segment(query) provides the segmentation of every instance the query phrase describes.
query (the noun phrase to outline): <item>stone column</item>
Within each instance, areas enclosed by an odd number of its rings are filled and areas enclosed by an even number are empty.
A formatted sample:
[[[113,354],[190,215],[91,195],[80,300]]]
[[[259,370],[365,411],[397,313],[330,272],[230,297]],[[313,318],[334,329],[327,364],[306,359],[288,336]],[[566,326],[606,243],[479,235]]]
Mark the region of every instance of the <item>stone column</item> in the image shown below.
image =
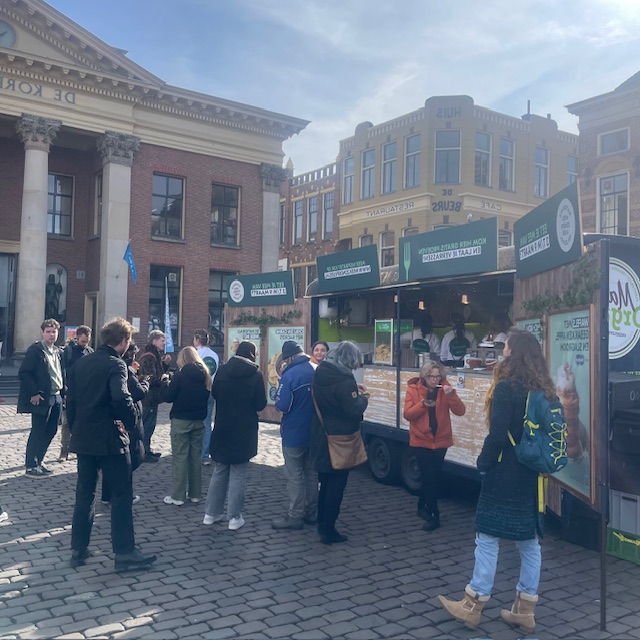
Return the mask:
[[[15,351],[18,356],[24,353],[30,344],[41,337],[40,327],[44,318],[47,255],[48,167],[48,157],[50,146],[63,122],[34,115],[23,113],[21,118],[17,123],[16,128],[25,146],[25,160],[21,220],[20,243],[16,297],[15,336]]]
[[[97,327],[117,316],[127,317],[128,267],[123,258],[129,240],[130,226],[131,188],[131,169],[134,156],[139,147],[140,137],[108,131],[98,139],[97,145],[103,159],[103,190],[102,227],[100,231],[100,275],[97,305]]]
[[[279,222],[280,200],[280,184],[288,178],[287,170],[274,164],[261,163],[260,172],[263,179],[263,223],[262,246],[262,272],[270,272],[277,271],[279,254]]]

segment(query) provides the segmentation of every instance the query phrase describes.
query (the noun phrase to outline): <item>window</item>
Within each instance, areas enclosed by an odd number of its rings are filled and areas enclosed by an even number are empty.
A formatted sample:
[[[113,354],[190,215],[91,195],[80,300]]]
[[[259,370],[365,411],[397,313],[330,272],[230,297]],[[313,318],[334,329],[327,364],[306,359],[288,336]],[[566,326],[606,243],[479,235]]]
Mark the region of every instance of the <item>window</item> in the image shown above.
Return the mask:
[[[363,199],[373,197],[374,193],[375,152],[375,149],[367,149],[362,154],[362,174],[361,197]]]
[[[622,129],[620,130],[606,133],[598,135],[598,155],[604,155],[629,150],[629,129]]]
[[[604,234],[624,235],[628,235],[628,174],[617,175],[599,179],[600,223],[600,232]]]
[[[396,176],[397,154],[397,142],[393,142],[383,146],[382,186],[382,192],[383,194],[395,192],[396,188]]]
[[[99,236],[101,232],[103,199],[103,173],[99,173],[95,175],[94,184],[94,235]]]
[[[280,204],[279,228],[279,244],[283,246],[285,242],[286,222],[286,204]]]
[[[47,224],[47,233],[52,234],[69,237],[71,236],[71,219],[73,207],[73,195],[74,181],[73,177],[49,173],[48,176],[48,201]]]
[[[405,237],[418,234],[420,232],[419,231],[418,227],[412,226],[404,229],[402,234],[404,238]]]
[[[226,276],[235,275],[234,272],[209,271],[209,276],[208,299],[208,317],[207,330],[210,336],[210,345],[215,345],[222,346],[224,343],[224,306],[227,300],[227,291],[224,285]]]
[[[405,145],[405,188],[411,188],[419,186],[420,182],[420,153],[421,137],[419,133],[406,138]]]
[[[300,244],[302,240],[303,216],[303,207],[304,201],[301,199],[294,202],[293,236],[292,240],[293,244]]]
[[[295,298],[299,298],[303,296],[302,289],[302,283],[301,279],[302,275],[302,267],[294,267],[293,270],[293,278],[294,294]]]
[[[383,267],[390,266],[395,264],[395,231],[387,231],[380,234],[380,266]]]
[[[311,283],[317,278],[317,269],[316,265],[311,265],[306,267],[307,275],[307,280],[306,278],[307,288],[308,288]]]
[[[347,238],[339,240],[336,246],[336,252],[341,251],[351,250],[352,248],[352,239],[350,238]]]
[[[239,245],[238,228],[239,206],[239,188],[214,184],[212,185],[211,208],[211,245],[220,245],[235,246]]]
[[[308,210],[307,239],[309,242],[313,242],[317,239],[318,221],[318,199],[317,195],[312,197],[308,198],[307,204]]]
[[[498,232],[498,245],[501,247],[507,247],[513,245],[512,237],[512,233],[510,230],[500,229]]]
[[[547,149],[537,146],[535,154],[535,172],[534,195],[538,197],[544,198],[548,197],[548,172],[549,168],[548,157],[549,153]]]
[[[166,306],[166,291],[168,291],[169,310],[171,335],[175,345],[179,344],[180,301],[181,271],[180,267],[171,267],[150,265],[150,274],[149,305],[148,332],[157,329],[166,332],[165,322]]]
[[[501,138],[500,143],[499,172],[499,189],[506,191],[514,191],[514,141],[506,138]]]
[[[324,193],[323,198],[323,239],[327,239],[330,238],[333,232],[334,201],[334,191]]]
[[[349,204],[353,202],[354,165],[354,159],[351,157],[343,159],[343,181],[342,204]]]
[[[369,246],[373,244],[373,236],[370,234],[365,234],[365,235],[359,237],[359,245],[360,247]]]
[[[567,186],[576,182],[578,175],[578,158],[575,156],[567,156]]]
[[[491,184],[491,164],[490,160],[491,150],[491,136],[483,132],[476,132],[475,170],[475,185],[489,187]]]
[[[154,174],[152,190],[152,235],[162,237],[178,239],[182,239],[183,195],[184,179],[166,175]]]
[[[442,130],[436,132],[436,136],[435,183],[459,183],[460,179],[460,130]]]

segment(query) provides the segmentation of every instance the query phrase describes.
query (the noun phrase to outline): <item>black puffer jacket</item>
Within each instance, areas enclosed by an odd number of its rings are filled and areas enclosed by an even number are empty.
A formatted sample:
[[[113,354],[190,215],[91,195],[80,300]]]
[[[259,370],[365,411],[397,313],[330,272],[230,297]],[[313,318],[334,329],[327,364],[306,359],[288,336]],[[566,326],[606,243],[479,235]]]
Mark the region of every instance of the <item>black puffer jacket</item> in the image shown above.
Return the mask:
[[[484,474],[476,514],[476,531],[496,537],[514,540],[526,540],[536,537],[538,520],[537,513],[537,472],[521,464],[517,459],[514,448],[507,437],[509,431],[517,443],[522,436],[527,390],[519,381],[503,380],[496,385],[490,414],[490,430],[477,461],[477,469]]]
[[[209,395],[209,391],[205,385],[206,375],[202,366],[195,363],[188,363],[174,374],[170,383],[165,384],[160,395],[161,402],[174,403],[170,412],[170,418],[189,420],[204,420],[206,416]]]
[[[328,448],[326,434],[333,435],[349,435],[359,431],[364,412],[368,404],[367,398],[359,393],[356,381],[352,373],[330,361],[326,360],[321,362],[316,371],[313,382],[312,387],[314,397],[324,421],[324,429],[320,423],[316,415],[313,416],[310,449],[310,454],[317,470],[322,473],[329,473],[334,471],[331,465]]]
[[[215,423],[211,439],[210,452],[213,461],[225,464],[239,464],[247,462],[257,454],[258,432],[258,418],[257,413],[265,407],[267,402],[263,378],[256,364],[245,358],[234,355],[228,362],[220,367],[213,383],[211,394],[216,401]]]

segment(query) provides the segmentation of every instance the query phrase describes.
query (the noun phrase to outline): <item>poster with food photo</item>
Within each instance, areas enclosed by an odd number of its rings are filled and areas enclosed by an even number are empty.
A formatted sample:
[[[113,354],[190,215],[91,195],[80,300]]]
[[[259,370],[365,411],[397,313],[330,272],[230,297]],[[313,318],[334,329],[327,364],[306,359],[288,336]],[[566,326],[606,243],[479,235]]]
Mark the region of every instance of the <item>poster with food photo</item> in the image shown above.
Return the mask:
[[[268,403],[273,405],[275,402],[275,398],[281,375],[285,366],[282,360],[282,346],[286,341],[291,340],[296,342],[305,350],[305,328],[302,326],[293,327],[288,325],[287,327],[270,327],[268,330],[267,373],[267,397]]]
[[[228,337],[227,344],[226,362],[235,355],[238,345],[243,341],[248,341],[253,342],[256,346],[257,357],[256,362],[260,362],[260,328],[256,326],[254,327],[230,327],[227,333]]]
[[[556,392],[564,408],[567,430],[567,449],[568,465],[554,476],[559,480],[591,500],[591,444],[592,440],[591,425],[590,364],[591,333],[590,324],[590,309],[585,309],[549,315],[549,350],[548,361],[552,378],[556,385]]]

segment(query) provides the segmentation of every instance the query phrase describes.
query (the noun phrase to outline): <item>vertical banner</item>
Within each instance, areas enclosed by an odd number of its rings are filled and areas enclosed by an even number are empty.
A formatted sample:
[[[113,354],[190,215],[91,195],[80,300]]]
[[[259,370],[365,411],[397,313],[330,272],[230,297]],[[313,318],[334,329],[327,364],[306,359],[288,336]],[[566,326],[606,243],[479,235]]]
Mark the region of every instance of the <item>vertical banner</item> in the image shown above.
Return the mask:
[[[165,319],[164,319],[166,343],[165,344],[165,353],[174,353],[174,346],[171,327],[171,322],[169,305],[168,288],[168,282],[166,277],[165,280]]]
[[[305,346],[305,330],[304,326],[289,326],[285,327],[270,327],[268,331],[267,395],[268,403],[273,405],[279,383],[280,377],[285,367],[281,356],[282,346],[285,341],[292,340],[298,343],[304,350]]]

